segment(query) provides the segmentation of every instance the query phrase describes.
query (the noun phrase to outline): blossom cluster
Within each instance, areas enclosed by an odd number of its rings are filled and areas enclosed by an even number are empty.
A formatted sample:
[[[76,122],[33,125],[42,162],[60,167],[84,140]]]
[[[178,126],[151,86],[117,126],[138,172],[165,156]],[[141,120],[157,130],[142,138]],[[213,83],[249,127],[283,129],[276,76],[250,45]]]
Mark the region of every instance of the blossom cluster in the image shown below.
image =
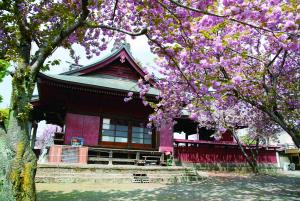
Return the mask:
[[[75,50],[72,50],[72,44],[77,43],[84,47],[88,58],[100,55],[101,51],[107,48],[109,40],[121,40],[125,39],[125,33],[129,33],[134,37],[136,32],[146,34],[152,52],[161,57],[158,63],[163,78],[159,80],[154,84],[161,92],[154,107],[154,114],[149,117],[150,121],[157,125],[163,122],[169,122],[181,115],[183,109],[187,109],[192,119],[199,122],[212,122],[209,116],[217,111],[221,113],[239,104],[245,105],[251,109],[258,109],[263,115],[267,115],[274,123],[279,125],[300,143],[300,133],[299,129],[300,109],[299,87],[300,73],[300,7],[296,1],[274,0],[189,0],[185,1],[175,0],[121,0],[117,1],[105,0],[66,0],[48,1],[26,0],[16,5],[16,1],[0,1],[0,44],[2,49],[0,57],[16,61],[23,53],[24,42],[29,40],[40,48],[30,56],[33,64],[39,54],[44,55],[61,46],[69,50],[76,62],[79,58]],[[145,95],[150,86],[146,76],[143,82],[138,82],[141,89],[140,96],[143,100],[144,104],[148,104]],[[126,100],[131,100],[131,92]],[[52,44],[58,38],[57,43]],[[255,122],[254,116],[251,121]]]
[[[203,126],[217,126],[221,131],[225,128],[224,121],[219,116],[226,117],[227,123],[250,127],[257,126],[254,130],[264,132],[263,129],[269,130],[271,123],[274,129],[279,125],[290,134],[296,134],[300,139],[299,130],[293,133],[290,128],[294,128],[300,118],[300,103],[299,92],[300,68],[299,64],[300,58],[300,7],[296,2],[279,0],[255,1],[234,0],[182,1],[163,0],[161,1],[143,1],[145,9],[142,15],[148,26],[148,38],[153,52],[160,55],[162,59],[157,63],[161,67],[160,72],[163,76],[155,86],[161,90],[158,104],[155,108],[155,113],[150,116],[150,121],[159,125],[163,120],[180,117],[182,109],[188,110],[191,118],[198,122]],[[246,116],[241,115],[245,107],[249,110]],[[236,105],[243,105],[243,107],[236,107]],[[227,112],[234,110],[233,114]]]

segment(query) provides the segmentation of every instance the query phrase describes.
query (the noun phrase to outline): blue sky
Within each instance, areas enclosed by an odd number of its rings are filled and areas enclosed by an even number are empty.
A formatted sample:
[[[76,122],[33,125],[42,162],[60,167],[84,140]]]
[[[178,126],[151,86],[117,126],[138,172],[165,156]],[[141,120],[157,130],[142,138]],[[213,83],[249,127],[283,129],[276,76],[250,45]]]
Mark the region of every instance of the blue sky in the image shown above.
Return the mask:
[[[155,55],[150,52],[150,48],[148,44],[145,36],[140,36],[133,40],[129,36],[127,39],[131,46],[131,51],[134,58],[141,62],[144,65],[142,66],[147,68],[147,70],[151,71],[150,67],[154,66]],[[58,48],[49,59],[61,59],[61,64],[57,66],[52,67],[48,73],[58,74],[68,70],[70,64],[66,62],[73,62],[72,58],[70,57],[68,52],[62,48]],[[3,101],[0,105],[0,108],[7,107],[9,106],[9,104],[11,93],[11,76],[6,76],[3,81],[0,85],[0,93],[3,97]],[[83,48],[78,45],[75,45],[77,53],[81,58],[79,62],[82,65],[87,65],[96,61],[110,54],[112,47],[112,42],[106,51],[102,52],[104,53],[98,57],[94,57],[89,60],[85,57],[85,53]]]

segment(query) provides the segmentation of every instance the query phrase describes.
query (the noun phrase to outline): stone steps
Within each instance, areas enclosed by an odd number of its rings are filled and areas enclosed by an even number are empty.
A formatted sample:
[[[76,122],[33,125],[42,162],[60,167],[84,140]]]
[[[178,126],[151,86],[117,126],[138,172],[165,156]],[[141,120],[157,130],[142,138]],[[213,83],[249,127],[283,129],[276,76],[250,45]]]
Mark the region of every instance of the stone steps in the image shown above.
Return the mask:
[[[41,177],[39,176],[40,177],[36,177],[36,183],[133,183],[133,177],[128,178],[128,177],[123,178],[119,177],[115,178],[109,177],[111,178],[100,178],[102,177],[96,178],[88,178],[68,177],[61,177],[45,176]],[[198,177],[193,178],[189,177],[170,177],[168,178],[158,177],[156,178],[149,178],[149,180],[147,183],[173,183],[192,182],[202,180]],[[137,182],[140,183],[145,183],[147,182]]]
[[[192,168],[178,167],[167,167],[149,166],[145,167],[133,166],[122,166],[80,165],[52,165],[39,165],[37,170],[36,179],[36,183],[78,183],[82,182],[103,183],[125,183],[138,182],[134,177],[135,174],[141,174],[146,175],[147,180],[140,183],[167,183],[182,182],[197,181],[201,179],[197,174]]]

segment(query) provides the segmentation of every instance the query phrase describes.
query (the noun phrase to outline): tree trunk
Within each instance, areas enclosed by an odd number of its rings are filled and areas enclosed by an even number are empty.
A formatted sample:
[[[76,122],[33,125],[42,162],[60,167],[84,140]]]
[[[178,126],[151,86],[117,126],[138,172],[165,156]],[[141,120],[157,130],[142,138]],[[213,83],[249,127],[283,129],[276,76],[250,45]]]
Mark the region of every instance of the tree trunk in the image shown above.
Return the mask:
[[[270,118],[277,123],[279,124],[282,129],[290,135],[295,145],[299,148],[300,148],[300,129],[298,129],[297,130],[296,125],[290,124],[291,125],[287,124],[287,123],[282,115],[281,116],[278,112],[276,113],[272,111],[266,111],[267,114],[269,114]]]
[[[4,129],[0,129],[0,200],[7,201],[13,201],[14,200],[11,192],[11,185],[9,185],[6,179],[6,173],[8,165],[9,160],[10,162],[9,154],[9,150],[7,147],[7,138],[6,140],[7,135],[6,131]]]
[[[27,125],[20,123],[16,116],[15,111],[11,111],[9,123],[8,135],[10,142],[10,146],[13,151],[13,155],[11,156],[12,160],[11,160],[6,174],[6,178],[8,182],[12,185],[12,193],[14,197],[17,201],[36,201],[35,182],[34,180],[36,171],[36,157],[33,151],[30,146],[29,135]]]
[[[287,123],[287,118],[277,111],[272,110],[262,106],[260,107],[255,104],[251,102],[247,102],[249,103],[253,106],[258,108],[258,109],[262,111],[268,115],[272,121],[276,122],[282,129],[290,135],[296,147],[300,148],[300,130],[295,123]]]
[[[28,122],[31,106],[29,102],[31,98],[33,90],[33,84],[30,73],[31,72],[21,67],[14,75],[12,84],[13,90],[12,89],[11,105],[9,119],[9,123],[7,131],[7,147],[11,150],[10,159],[6,172],[6,181],[11,188],[10,189],[15,201],[35,201],[36,199],[35,180],[34,182],[37,164],[36,157],[30,145],[30,136],[28,128]]]
[[[239,147],[243,155],[250,166],[253,173],[258,174],[259,170],[258,171],[257,161],[257,157],[252,156],[252,157],[247,154],[244,147],[240,141],[238,136],[236,135],[235,130],[232,130],[231,132]]]
[[[296,147],[300,148],[300,130],[295,128],[296,127],[292,127],[292,128],[285,125],[286,126],[282,126],[281,124],[281,126],[284,130],[285,131],[290,135]]]

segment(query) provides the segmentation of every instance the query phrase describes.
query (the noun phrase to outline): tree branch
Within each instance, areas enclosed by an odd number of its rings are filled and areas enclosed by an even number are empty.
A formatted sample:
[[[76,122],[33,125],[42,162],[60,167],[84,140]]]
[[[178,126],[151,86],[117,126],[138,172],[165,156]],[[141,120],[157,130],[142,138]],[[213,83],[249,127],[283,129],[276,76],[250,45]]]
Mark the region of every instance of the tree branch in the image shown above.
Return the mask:
[[[174,16],[180,25],[182,29],[181,31],[184,35],[185,36],[181,35],[181,36],[183,40],[184,40],[186,44],[188,44],[191,48],[192,50],[193,45],[190,41],[190,39],[185,31],[184,27],[183,29],[183,24],[181,19],[179,19],[179,17],[170,9],[164,4],[162,2],[158,1],[159,4],[173,16]]]
[[[176,5],[183,8],[199,13],[205,15],[213,16],[215,17],[227,19],[234,22],[253,28],[262,30],[266,32],[273,33],[285,33],[287,32],[277,31],[272,31],[272,30],[250,24],[246,22],[242,21],[233,18],[229,18],[231,17],[227,15],[220,15],[212,13],[207,11],[201,10],[187,6],[182,4],[177,1],[173,0],[171,0],[169,1]],[[290,35],[294,35],[299,36],[296,34],[290,33],[286,33]]]
[[[277,80],[277,76],[276,76],[271,72],[270,67],[273,64],[280,54],[282,52],[283,48],[280,48],[276,54],[270,62],[266,65],[265,64],[265,69],[263,75],[263,86],[265,90],[268,94],[270,94],[270,90],[268,86],[266,85],[265,80],[265,72],[269,72],[268,73],[270,77],[271,83],[271,97],[267,96],[269,102],[273,105],[274,109],[273,108],[274,112],[277,108],[276,97],[277,92],[276,91]],[[271,100],[269,99],[272,98]]]
[[[274,62],[276,59],[280,54],[283,49],[284,48],[280,48],[277,53],[273,58],[266,66],[266,68],[270,67]]]
[[[82,0],[81,7],[82,11],[80,15],[74,23],[66,28],[61,30],[57,36],[55,36],[53,40],[49,43],[45,43],[41,45],[41,48],[39,48],[38,53],[39,53],[37,58],[34,62],[31,67],[31,71],[35,80],[36,76],[47,57],[57,48],[62,41],[74,32],[78,28],[83,26],[85,21],[89,14],[89,11],[87,7],[88,5],[88,0]]]
[[[37,38],[35,37],[33,37],[33,41],[35,42],[39,49],[41,46],[41,45]]]
[[[31,41],[32,41],[31,37],[31,33],[26,20],[26,17],[19,8],[22,1],[18,0],[16,0],[13,6],[14,7],[13,10],[14,14],[16,17],[16,22],[18,26],[20,32],[20,36],[19,41],[20,42],[19,49],[20,56],[25,64],[25,66],[29,65],[30,59]]]
[[[283,56],[279,71],[279,74],[283,73],[282,72],[282,70],[284,66],[286,59],[288,55],[288,51],[286,50],[285,49]]]
[[[182,4],[177,1],[173,0],[171,0],[169,1],[176,5],[183,8],[199,13],[206,15],[217,17],[225,18],[229,16],[219,15],[205,11],[193,8]]]
[[[246,57],[256,60],[260,62],[262,62],[264,61],[258,58],[247,54],[246,56],[245,54]],[[244,55],[238,51],[231,48],[231,47],[227,47],[225,48],[231,51],[240,55]]]
[[[196,88],[192,85],[191,84],[189,80],[182,70],[180,68],[176,61],[166,50],[162,45],[153,39],[147,34],[146,35],[146,36],[149,40],[155,44],[162,50],[164,54],[168,56],[172,61],[177,69],[186,81],[188,86],[190,86],[192,89],[196,94],[198,97],[198,93]]]
[[[135,36],[145,35],[147,32],[147,28],[143,28],[140,32],[132,32],[122,29],[117,28],[112,26],[104,25],[94,25],[93,23],[87,22],[86,21],[85,26],[88,28],[92,28],[92,29],[94,28],[107,29],[120,32],[128,35]]]
[[[54,38],[51,42],[47,43],[41,44],[41,48],[39,48],[37,56],[35,60],[33,61],[31,70],[33,74],[34,78],[36,78],[36,76],[44,62],[47,57],[58,47],[60,43],[77,29],[80,27],[84,27],[85,26],[88,28],[97,28],[108,29],[124,33],[129,35],[136,36],[143,35],[147,33],[147,29],[145,28],[140,31],[141,32],[133,33],[125,30],[119,29],[115,27],[111,27],[106,25],[95,25],[91,23],[85,22],[89,14],[89,11],[87,7],[88,5],[88,0],[82,0],[82,7],[82,11],[80,15],[74,23],[66,28],[61,30],[58,35],[54,37]]]
[[[113,13],[112,19],[111,19],[113,22],[115,15],[118,4],[118,1],[120,0],[116,0],[115,3]]]

